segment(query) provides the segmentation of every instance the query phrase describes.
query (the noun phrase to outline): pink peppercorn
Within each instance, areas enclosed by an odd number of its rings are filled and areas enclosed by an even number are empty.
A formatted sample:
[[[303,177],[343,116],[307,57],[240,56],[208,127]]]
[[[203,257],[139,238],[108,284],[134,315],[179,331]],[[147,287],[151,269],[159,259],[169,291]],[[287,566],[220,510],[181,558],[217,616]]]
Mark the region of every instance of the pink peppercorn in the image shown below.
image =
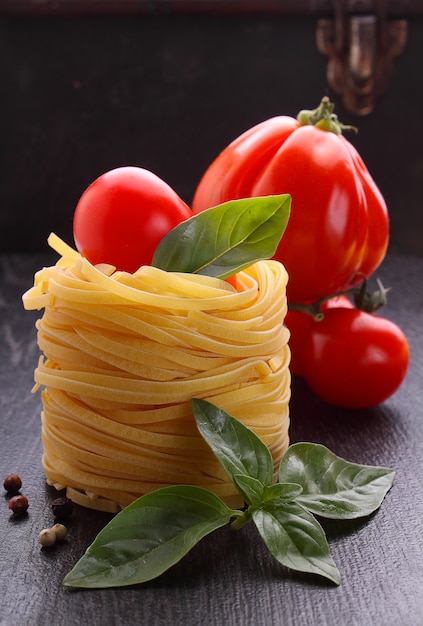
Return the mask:
[[[28,500],[25,496],[21,495],[17,495],[10,498],[9,503],[9,508],[15,516],[20,516],[26,513],[29,506]]]

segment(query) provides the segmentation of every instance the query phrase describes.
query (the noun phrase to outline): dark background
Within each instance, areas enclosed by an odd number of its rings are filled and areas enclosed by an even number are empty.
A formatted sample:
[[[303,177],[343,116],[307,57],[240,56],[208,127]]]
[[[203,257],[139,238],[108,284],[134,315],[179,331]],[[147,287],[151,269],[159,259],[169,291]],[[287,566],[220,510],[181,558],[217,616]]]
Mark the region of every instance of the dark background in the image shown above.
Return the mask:
[[[0,64],[1,90],[0,113],[0,252],[44,251],[49,231],[54,231],[72,245],[72,214],[82,191],[98,176],[113,167],[130,164],[148,168],[167,181],[190,204],[198,180],[210,162],[232,139],[258,122],[277,114],[295,115],[302,108],[315,108],[326,93],[334,100],[341,121],[359,126],[359,135],[349,134],[348,138],[358,148],[387,201],[392,223],[391,251],[422,256],[423,139],[421,63],[423,59],[423,16],[411,16],[408,21],[409,32],[405,52],[395,60],[393,80],[388,92],[377,100],[376,109],[366,117],[354,116],[344,109],[341,99],[327,88],[326,59],[317,50],[315,38],[317,16],[254,12],[223,15],[155,12],[128,15],[53,14],[33,15],[5,10],[14,3],[0,1]]]
[[[317,51],[315,40],[317,15],[299,9],[323,3],[313,0],[247,2],[232,0],[150,0],[121,0],[120,7],[144,7],[144,13],[89,15],[81,8],[117,4],[109,0],[0,0],[0,406],[0,476],[17,471],[23,479],[23,493],[31,500],[28,517],[12,519],[4,492],[0,508],[0,567],[1,625],[50,626],[126,626],[130,624],[203,626],[422,626],[423,609],[423,488],[421,479],[423,460],[422,208],[423,188],[422,112],[423,8],[422,0],[392,0],[391,4],[421,6],[420,15],[409,17],[407,49],[395,62],[392,86],[377,102],[374,112],[363,118],[351,115],[326,85],[326,60]],[[38,354],[34,324],[41,313],[24,311],[20,295],[32,285],[34,272],[57,257],[47,249],[46,238],[52,230],[72,244],[72,214],[83,189],[104,171],[127,163],[149,168],[167,181],[189,203],[202,172],[223,147],[245,129],[271,116],[315,107],[326,92],[334,99],[339,118],[360,128],[359,135],[350,135],[385,196],[392,217],[391,248],[377,276],[392,288],[384,315],[402,327],[410,343],[410,371],[397,393],[375,409],[352,411],[329,406],[314,395],[302,379],[293,379],[290,440],[321,443],[351,461],[395,468],[397,479],[378,513],[353,522],[324,524],[331,550],[343,577],[340,588],[314,577],[286,570],[269,555],[251,525],[234,534],[225,527],[203,540],[186,558],[154,582],[128,589],[76,592],[62,588],[63,578],[106,522],[105,516],[76,506],[65,543],[50,550],[39,549],[38,532],[52,523],[51,502],[56,493],[46,485],[41,466],[40,395],[30,393]],[[227,15],[206,13],[207,6],[236,7],[249,3],[252,13],[228,11]],[[165,12],[175,6],[204,7],[204,12]],[[294,14],[275,9],[289,4],[298,8]],[[81,10],[60,11],[64,5]],[[256,8],[273,5],[267,13]]]

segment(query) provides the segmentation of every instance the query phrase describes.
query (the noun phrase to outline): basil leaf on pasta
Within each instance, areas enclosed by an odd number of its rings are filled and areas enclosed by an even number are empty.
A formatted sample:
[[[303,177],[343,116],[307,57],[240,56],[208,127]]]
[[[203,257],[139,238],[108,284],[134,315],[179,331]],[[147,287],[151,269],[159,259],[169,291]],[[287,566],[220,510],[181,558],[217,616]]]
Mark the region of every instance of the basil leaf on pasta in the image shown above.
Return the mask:
[[[273,477],[273,461],[269,450],[255,433],[225,411],[202,399],[195,398],[190,401],[199,431],[210,447],[229,476],[233,480],[236,475],[253,478],[264,486],[270,485]],[[246,498],[246,489],[241,489],[241,495]],[[255,486],[254,490],[258,496],[261,490]],[[240,485],[240,481],[237,481],[237,489]]]
[[[285,230],[289,216],[291,199],[288,194],[230,201],[199,213],[179,224],[163,237],[156,249],[152,262],[153,266],[168,271],[203,274],[224,279],[260,260],[272,258]]]

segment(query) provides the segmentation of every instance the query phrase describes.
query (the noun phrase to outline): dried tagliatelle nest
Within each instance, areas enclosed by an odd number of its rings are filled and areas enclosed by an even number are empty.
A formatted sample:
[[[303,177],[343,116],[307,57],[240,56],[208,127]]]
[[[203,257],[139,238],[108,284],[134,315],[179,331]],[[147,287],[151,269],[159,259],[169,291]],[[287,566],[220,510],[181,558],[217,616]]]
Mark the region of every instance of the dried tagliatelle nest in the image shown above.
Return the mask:
[[[42,386],[42,419],[43,467],[48,483],[59,489],[66,488],[68,497],[85,506],[114,513],[141,495],[164,486],[176,484],[198,485],[210,489],[232,506],[241,504],[235,488],[197,430],[189,401],[194,397],[206,399],[234,416],[255,432],[269,448],[276,467],[288,445],[290,386],[288,332],[283,323],[287,308],[286,293],[287,274],[281,263],[271,260],[258,262],[237,274],[237,289],[217,278],[165,271],[145,265],[132,275],[105,265],[94,266],[54,236],[52,244],[61,256],[56,265],[42,269],[35,275],[34,286],[22,296],[25,309],[45,309],[37,324],[37,341],[42,354],[35,372],[35,390]]]

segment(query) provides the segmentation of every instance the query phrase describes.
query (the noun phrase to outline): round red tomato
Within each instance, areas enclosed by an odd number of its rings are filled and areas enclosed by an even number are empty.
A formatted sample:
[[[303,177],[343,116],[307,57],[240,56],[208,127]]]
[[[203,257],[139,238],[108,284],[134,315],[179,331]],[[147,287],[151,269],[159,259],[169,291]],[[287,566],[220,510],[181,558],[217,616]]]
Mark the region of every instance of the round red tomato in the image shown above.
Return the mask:
[[[289,345],[291,354],[290,369],[291,373],[295,375],[302,376],[303,372],[302,362],[304,349],[303,344],[305,335],[310,326],[314,324],[312,316],[310,314],[295,310],[288,310],[285,320],[285,326],[289,329],[290,333]],[[351,301],[344,295],[340,295],[326,300],[321,304],[320,309],[323,313],[327,310],[334,308],[338,308],[342,307],[353,308]]]
[[[142,265],[151,265],[153,255],[159,242],[168,231],[192,215],[190,208],[167,183],[150,171],[138,167],[126,166],[109,171],[97,178],[83,193],[76,207],[73,224],[74,239],[78,251],[93,264],[106,263],[113,265],[118,269],[133,273]]]
[[[312,323],[307,330],[302,344],[303,352],[302,366],[304,376],[311,389],[321,398],[329,403],[343,407],[356,409],[369,408],[383,402],[397,390],[406,375],[409,359],[409,349],[407,339],[399,327],[389,320],[352,308],[336,308],[327,310],[322,321]]]
[[[320,307],[322,312],[325,313],[327,310],[335,308],[354,308],[354,306],[347,296],[343,295],[339,295],[328,299],[323,302]]]

